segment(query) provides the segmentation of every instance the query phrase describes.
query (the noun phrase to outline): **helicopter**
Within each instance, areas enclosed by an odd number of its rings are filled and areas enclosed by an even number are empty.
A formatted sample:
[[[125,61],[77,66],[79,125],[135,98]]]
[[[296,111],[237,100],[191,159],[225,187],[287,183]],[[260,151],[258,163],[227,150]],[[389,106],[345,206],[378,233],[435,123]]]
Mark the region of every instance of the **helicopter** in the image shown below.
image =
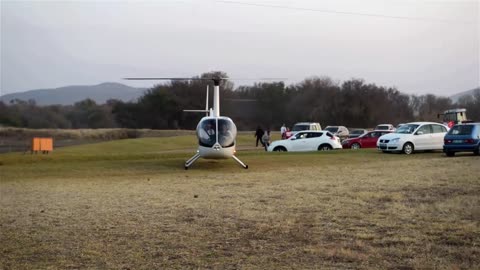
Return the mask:
[[[207,114],[199,122],[196,128],[196,133],[198,140],[198,149],[194,156],[193,156],[185,162],[184,168],[186,170],[196,162],[199,158],[210,159],[227,159],[232,158],[241,166],[245,169],[248,169],[248,165],[235,156],[236,150],[236,142],[237,128],[233,121],[228,117],[224,116],[220,116],[220,82],[229,78],[225,77],[215,77],[217,76],[209,78],[123,78],[126,80],[159,80],[182,81],[196,80],[213,81],[214,87],[213,104],[213,108],[208,109],[208,87],[207,85],[206,105],[205,110],[183,110],[186,112],[202,112]]]

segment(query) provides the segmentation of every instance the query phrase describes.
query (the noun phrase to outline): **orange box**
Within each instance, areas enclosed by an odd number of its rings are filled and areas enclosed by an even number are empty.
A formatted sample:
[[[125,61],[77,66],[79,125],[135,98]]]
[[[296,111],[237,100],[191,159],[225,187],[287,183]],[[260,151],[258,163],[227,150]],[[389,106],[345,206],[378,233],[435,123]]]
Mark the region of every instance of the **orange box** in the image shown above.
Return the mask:
[[[40,147],[41,151],[53,151],[53,139],[51,138],[41,138],[40,141]]]
[[[32,149],[30,150],[35,151],[40,151],[40,143],[41,139],[39,138],[34,137],[32,140]]]
[[[42,138],[34,137],[32,140],[32,147],[31,151],[53,151],[53,139],[51,138]]]

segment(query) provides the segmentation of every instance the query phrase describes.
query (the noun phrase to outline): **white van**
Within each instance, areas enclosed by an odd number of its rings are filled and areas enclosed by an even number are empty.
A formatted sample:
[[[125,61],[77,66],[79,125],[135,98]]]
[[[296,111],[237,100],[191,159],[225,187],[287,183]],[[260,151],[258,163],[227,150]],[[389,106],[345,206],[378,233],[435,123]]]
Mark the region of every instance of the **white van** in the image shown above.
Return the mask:
[[[301,122],[297,123],[293,126],[292,131],[294,133],[305,130],[320,131],[322,130],[321,125],[317,122]]]

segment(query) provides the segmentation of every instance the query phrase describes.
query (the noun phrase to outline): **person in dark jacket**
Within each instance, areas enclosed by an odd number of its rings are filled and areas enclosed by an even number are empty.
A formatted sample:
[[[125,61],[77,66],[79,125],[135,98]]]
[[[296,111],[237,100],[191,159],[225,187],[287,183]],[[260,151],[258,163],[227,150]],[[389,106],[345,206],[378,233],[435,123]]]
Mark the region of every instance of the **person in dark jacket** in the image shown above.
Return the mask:
[[[259,140],[261,142],[264,147],[264,145],[262,139],[262,137],[264,133],[264,132],[261,128],[259,125],[257,128],[254,136],[256,137],[256,147],[258,147]]]

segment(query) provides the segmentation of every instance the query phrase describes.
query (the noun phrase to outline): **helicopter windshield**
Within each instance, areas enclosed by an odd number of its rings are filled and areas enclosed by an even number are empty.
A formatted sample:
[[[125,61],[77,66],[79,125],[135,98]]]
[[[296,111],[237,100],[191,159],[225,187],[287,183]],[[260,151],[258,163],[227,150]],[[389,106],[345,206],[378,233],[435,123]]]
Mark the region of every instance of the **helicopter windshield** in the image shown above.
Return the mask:
[[[216,119],[205,119],[200,122],[197,127],[197,134],[199,141],[199,145],[207,147],[212,147],[216,142]]]
[[[228,118],[219,118],[217,119],[205,119],[200,122],[197,127],[197,134],[199,141],[199,146],[209,147],[213,147],[216,142],[218,137],[218,143],[224,148],[233,146],[235,141],[236,134],[237,132],[235,124]]]
[[[219,144],[223,147],[230,147],[234,145],[236,134],[237,132],[236,127],[233,122],[229,119],[218,119],[218,125],[219,129],[218,138]]]

